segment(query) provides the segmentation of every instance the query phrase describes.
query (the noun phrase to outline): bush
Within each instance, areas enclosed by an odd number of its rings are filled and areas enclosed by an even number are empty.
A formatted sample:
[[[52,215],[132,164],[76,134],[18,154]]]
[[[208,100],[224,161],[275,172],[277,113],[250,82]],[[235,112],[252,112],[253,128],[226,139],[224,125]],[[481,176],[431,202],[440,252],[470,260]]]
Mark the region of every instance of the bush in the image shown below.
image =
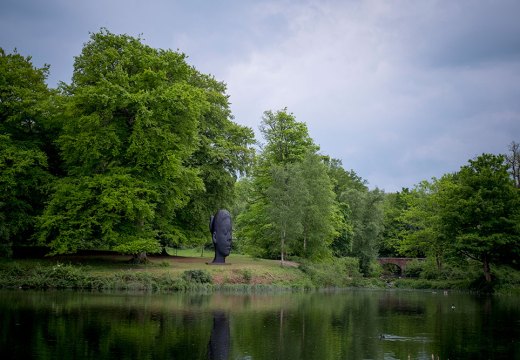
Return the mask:
[[[212,282],[212,278],[210,273],[204,270],[187,270],[183,272],[182,277],[186,282],[190,283],[211,284]]]
[[[253,277],[252,272],[250,269],[241,269],[240,272],[242,276],[244,282],[248,284],[251,283],[252,277]]]
[[[354,257],[342,257],[344,258],[339,258],[335,261],[339,263],[344,267],[346,274],[347,277],[352,278],[358,278],[362,276],[360,272],[359,261],[359,259]]]
[[[383,274],[383,269],[382,265],[378,262],[374,260],[369,265],[369,277],[373,277],[378,278]]]
[[[406,268],[404,274],[407,277],[417,278],[421,276],[421,275],[424,270],[424,261],[419,261],[421,260],[414,259],[406,265]]]
[[[5,257],[5,258],[9,258],[12,257],[12,249],[11,244],[0,244],[0,258]]]
[[[314,263],[306,261],[302,261],[300,264],[300,270],[309,276],[313,284],[317,287],[344,287],[349,285],[351,280],[361,277],[359,270],[359,261],[355,258],[350,258],[335,258],[331,261],[326,263]]]

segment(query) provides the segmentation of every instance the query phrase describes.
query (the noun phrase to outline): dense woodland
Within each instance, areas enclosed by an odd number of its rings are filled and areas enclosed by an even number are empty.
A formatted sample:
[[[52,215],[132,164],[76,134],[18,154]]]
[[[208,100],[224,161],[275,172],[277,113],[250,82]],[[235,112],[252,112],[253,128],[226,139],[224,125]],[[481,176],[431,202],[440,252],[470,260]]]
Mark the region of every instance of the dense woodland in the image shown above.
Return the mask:
[[[10,256],[13,246],[37,245],[48,247],[50,254],[74,253],[82,249],[109,249],[136,256],[164,251],[166,247],[203,247],[211,244],[208,226],[209,216],[220,208],[231,209],[234,220],[234,250],[259,257],[317,263],[355,259],[363,276],[373,276],[381,272],[374,260],[379,256],[423,257],[427,260],[416,264],[417,275],[430,278],[474,277],[476,282],[491,283],[497,275],[495,269],[519,269],[520,262],[520,148],[518,143],[504,144],[504,154],[483,154],[462,164],[459,171],[421,182],[412,188],[393,193],[368,188],[367,182],[352,170],[345,170],[341,161],[322,153],[303,123],[286,109],[264,111],[260,125],[261,139],[255,139],[253,130],[235,123],[231,114],[225,84],[189,65],[183,53],[149,47],[138,38],[101,31],[93,34],[75,59],[71,84],[62,83],[54,90],[45,85],[50,67],[36,68],[28,57],[0,49],[0,249],[2,256]]]

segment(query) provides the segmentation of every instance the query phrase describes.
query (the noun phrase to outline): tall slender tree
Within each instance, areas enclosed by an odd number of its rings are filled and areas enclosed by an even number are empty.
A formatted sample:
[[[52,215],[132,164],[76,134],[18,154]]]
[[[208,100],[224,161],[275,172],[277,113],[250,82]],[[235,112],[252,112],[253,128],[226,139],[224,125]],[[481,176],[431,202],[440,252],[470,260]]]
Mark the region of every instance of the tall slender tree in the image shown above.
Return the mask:
[[[377,189],[369,191],[362,191],[353,189],[344,193],[341,200],[345,202],[349,205],[349,216],[353,225],[352,256],[359,258],[360,269],[363,274],[367,276],[370,274],[370,270],[371,262],[374,261],[378,253],[378,246],[383,229],[383,209],[382,205],[383,199],[383,192]]]
[[[324,257],[330,254],[329,245],[336,233],[338,210],[334,201],[333,186],[322,157],[317,154],[318,148],[311,139],[305,124],[296,121],[294,116],[285,109],[276,112],[265,111],[260,129],[266,142],[263,146],[255,164],[251,185],[250,201],[238,218],[237,238],[244,243],[244,247],[248,252],[271,257],[279,257],[284,261],[287,255],[295,255],[309,258]]]

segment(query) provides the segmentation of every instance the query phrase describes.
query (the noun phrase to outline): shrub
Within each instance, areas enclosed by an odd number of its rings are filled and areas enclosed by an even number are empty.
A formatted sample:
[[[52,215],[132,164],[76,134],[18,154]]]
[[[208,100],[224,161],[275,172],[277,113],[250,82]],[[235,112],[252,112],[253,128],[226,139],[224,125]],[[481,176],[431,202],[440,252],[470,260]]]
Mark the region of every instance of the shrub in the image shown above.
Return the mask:
[[[406,265],[406,267],[404,275],[408,277],[417,278],[421,276],[421,274],[424,270],[424,261],[420,261],[416,259],[414,259]]]
[[[317,287],[343,287],[348,285],[350,280],[361,277],[359,270],[359,264],[358,259],[352,258],[336,258],[331,261],[326,263],[314,263],[306,261],[302,261],[300,264],[300,270],[309,276],[313,284]]]
[[[359,259],[354,257],[345,257],[343,258],[339,258],[335,261],[343,265],[345,272],[346,276],[350,278],[358,278],[362,276],[360,272],[359,261]]]
[[[12,249],[11,244],[0,244],[0,258],[5,257],[5,258],[9,258],[12,257]]]
[[[210,273],[204,270],[187,270],[183,272],[182,277],[186,282],[190,283],[211,284],[212,282],[212,278]]]
[[[369,277],[373,277],[378,278],[383,274],[383,268],[381,264],[374,260],[369,265]]]
[[[252,272],[250,269],[241,269],[240,272],[242,276],[244,282],[248,284],[251,283],[252,277],[253,277]]]

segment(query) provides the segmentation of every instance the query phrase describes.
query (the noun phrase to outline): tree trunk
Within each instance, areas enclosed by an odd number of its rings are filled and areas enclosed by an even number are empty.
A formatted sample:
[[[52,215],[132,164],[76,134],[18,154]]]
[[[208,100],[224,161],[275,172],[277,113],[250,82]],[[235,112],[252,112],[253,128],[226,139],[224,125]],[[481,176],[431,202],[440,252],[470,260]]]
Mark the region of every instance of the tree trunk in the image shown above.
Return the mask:
[[[285,231],[282,231],[281,238],[281,266],[284,266],[284,247],[285,235]]]
[[[441,256],[438,255],[435,257],[436,261],[437,270],[440,272],[442,269],[442,263]]]
[[[147,256],[146,252],[140,252],[142,253],[134,254],[131,260],[130,261],[134,264],[143,264],[148,262]]]
[[[304,234],[303,251],[305,257],[306,254],[307,238],[307,233],[305,229]]]
[[[492,280],[489,261],[486,255],[483,260],[483,266],[484,276],[487,283],[491,283]]]

